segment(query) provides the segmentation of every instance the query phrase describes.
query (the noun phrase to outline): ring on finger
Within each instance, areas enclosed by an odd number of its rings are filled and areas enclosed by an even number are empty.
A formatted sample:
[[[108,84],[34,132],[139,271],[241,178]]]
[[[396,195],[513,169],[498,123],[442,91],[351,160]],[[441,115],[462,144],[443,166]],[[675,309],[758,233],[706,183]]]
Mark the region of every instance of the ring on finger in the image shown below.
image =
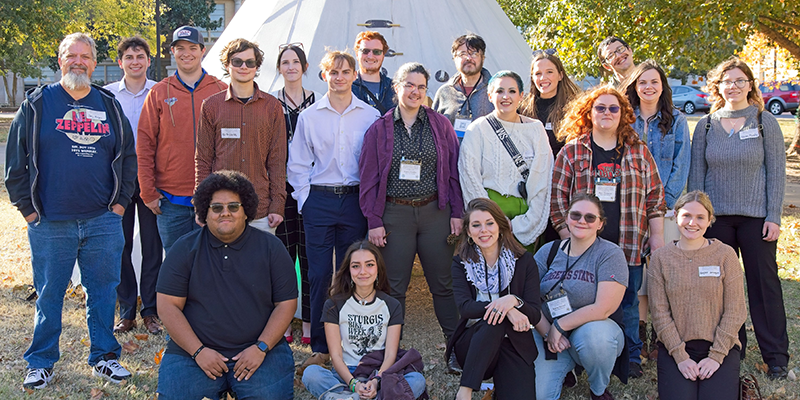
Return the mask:
[[[498,310],[495,308],[493,308],[492,311],[492,313],[498,313]]]

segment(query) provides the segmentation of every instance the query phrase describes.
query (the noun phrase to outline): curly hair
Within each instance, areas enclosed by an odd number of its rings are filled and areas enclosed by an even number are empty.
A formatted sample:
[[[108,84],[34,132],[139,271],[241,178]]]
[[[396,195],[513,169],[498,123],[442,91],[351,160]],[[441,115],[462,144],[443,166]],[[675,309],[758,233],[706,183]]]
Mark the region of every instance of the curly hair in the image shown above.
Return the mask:
[[[468,234],[471,214],[476,211],[481,211],[488,212],[494,219],[499,229],[499,237],[498,241],[501,247],[508,249],[517,257],[521,257],[526,251],[524,247],[516,240],[511,230],[511,224],[497,203],[487,198],[476,198],[469,202],[466,210],[463,214],[462,219],[463,228],[460,235],[456,253],[460,256],[462,260],[469,260],[475,262],[479,262],[479,256],[476,250],[475,245],[468,242]]]
[[[220,54],[220,60],[225,71],[224,76],[230,75],[227,69],[230,64],[232,56],[235,54],[246,51],[248,49],[253,49],[256,65],[256,76],[258,76],[258,71],[263,63],[264,53],[259,47],[257,43],[251,42],[243,38],[239,38],[232,41],[225,45]]]
[[[206,223],[209,207],[214,194],[219,191],[226,190],[236,193],[239,197],[246,216],[246,222],[252,221],[256,214],[259,201],[258,197],[252,184],[246,176],[238,171],[224,170],[220,170],[211,174],[199,184],[193,197],[193,203],[195,208],[195,212],[200,222]]]
[[[661,118],[658,125],[663,137],[667,134],[672,127],[674,119],[673,114],[674,106],[672,100],[672,91],[669,85],[666,74],[656,61],[648,59],[636,67],[630,77],[628,77],[622,85],[632,107],[635,109],[640,107],[640,98],[636,89],[638,80],[646,71],[653,70],[657,71],[662,87],[662,92],[658,100],[657,108],[661,113]]]
[[[617,146],[618,150],[623,144],[632,145],[640,141],[638,135],[631,125],[635,120],[635,115],[633,109],[627,99],[620,91],[609,85],[603,85],[581,95],[570,103],[557,135],[558,141],[567,142],[591,134],[593,129],[593,124],[591,118],[591,112],[595,101],[602,95],[612,95],[616,97],[620,105],[620,120],[617,129]]]
[[[377,269],[377,276],[374,285],[375,289],[390,295],[390,287],[388,281],[385,264],[380,250],[373,244],[367,240],[362,240],[354,243],[348,248],[344,255],[342,263],[333,278],[329,292],[329,298],[346,298],[352,296],[354,291],[355,286],[350,273],[350,266],[353,253],[360,250],[369,251],[375,258]]]
[[[707,84],[702,89],[709,94],[710,99],[713,103],[710,112],[710,114],[724,107],[725,103],[725,99],[721,96],[719,85],[725,72],[738,68],[745,74],[750,82],[751,88],[747,95],[748,103],[757,107],[760,113],[764,111],[764,102],[759,88],[753,73],[749,66],[743,61],[736,56],[732,56],[718,65],[707,74]]]
[[[554,132],[558,132],[560,126],[565,113],[566,106],[572,100],[581,92],[581,89],[569,78],[561,61],[555,54],[548,54],[543,51],[536,52],[531,63],[530,80],[530,90],[523,100],[520,105],[520,113],[531,118],[540,119],[537,115],[536,103],[541,97],[541,93],[536,86],[534,82],[534,67],[538,61],[545,59],[553,63],[556,67],[557,72],[563,77],[561,81],[557,83],[557,90],[554,103],[547,121],[541,121],[544,123],[550,122]]]

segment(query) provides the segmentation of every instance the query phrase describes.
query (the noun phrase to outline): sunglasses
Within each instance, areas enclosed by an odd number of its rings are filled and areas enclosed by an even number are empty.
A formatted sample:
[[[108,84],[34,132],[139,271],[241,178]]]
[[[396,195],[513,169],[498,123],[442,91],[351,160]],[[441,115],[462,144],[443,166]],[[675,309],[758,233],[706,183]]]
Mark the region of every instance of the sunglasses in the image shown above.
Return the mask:
[[[535,57],[541,55],[555,55],[556,53],[556,49],[552,48],[549,49],[539,50],[532,51],[534,52],[532,53],[533,57]]]
[[[210,204],[209,209],[216,214],[222,213],[226,206],[230,213],[234,213],[238,212],[241,207],[241,203],[237,202],[233,202],[225,204],[219,203],[214,203]]]
[[[303,44],[300,42],[295,42],[291,43],[283,44],[279,45],[279,51],[292,47],[296,47],[301,49],[304,50]]]
[[[246,68],[251,68],[251,69],[256,67],[256,61],[255,59],[251,59],[243,60],[239,58],[231,58],[231,63],[234,67],[239,68],[244,64],[248,67]]]
[[[608,110],[610,113],[615,114],[619,113],[620,109],[620,106],[615,105],[609,106],[598,105],[593,107],[598,113],[603,114]]]
[[[374,49],[362,48],[359,50],[361,54],[366,55],[367,55],[371,52],[374,56],[379,56],[383,54],[383,50],[381,49]]]
[[[579,212],[575,211],[571,211],[570,213],[569,211],[569,217],[574,221],[580,221],[582,217],[586,222],[590,224],[595,222],[598,218],[598,216],[594,214],[589,213],[583,214]]]

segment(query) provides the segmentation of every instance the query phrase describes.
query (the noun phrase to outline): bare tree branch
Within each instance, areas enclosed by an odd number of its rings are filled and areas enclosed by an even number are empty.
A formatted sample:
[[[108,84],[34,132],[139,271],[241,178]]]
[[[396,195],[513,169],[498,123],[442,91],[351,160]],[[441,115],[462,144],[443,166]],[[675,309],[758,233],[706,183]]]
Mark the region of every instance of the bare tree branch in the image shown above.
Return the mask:
[[[768,16],[760,15],[758,18],[762,20],[768,21],[774,24],[788,28],[796,30],[800,30],[800,25],[787,22],[779,20],[776,19]]]

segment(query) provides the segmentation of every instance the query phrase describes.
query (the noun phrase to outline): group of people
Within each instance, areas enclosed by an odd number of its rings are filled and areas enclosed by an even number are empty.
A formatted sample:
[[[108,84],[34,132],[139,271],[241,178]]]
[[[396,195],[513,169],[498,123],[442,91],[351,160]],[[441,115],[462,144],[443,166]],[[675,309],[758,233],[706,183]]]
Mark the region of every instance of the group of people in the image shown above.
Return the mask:
[[[613,399],[607,388],[613,373],[623,381],[642,376],[640,330],[649,308],[657,342],[659,392],[662,399],[735,398],[740,360],[746,350],[744,280],[747,276],[750,311],[761,353],[771,378],[785,378],[789,359],[785,314],[775,258],[784,190],[785,156],[779,125],[765,109],[751,69],[734,57],[709,72],[707,89],[715,105],[690,136],[686,117],[673,107],[667,75],[654,60],[635,65],[630,45],[613,36],[598,44],[598,56],[614,82],[581,93],[553,49],[534,51],[529,86],[513,71],[490,72],[483,68],[487,44],[475,33],[456,38],[451,48],[457,74],[428,98],[429,73],[421,63],[406,63],[390,78],[380,71],[389,44],[379,32],[362,31],[355,40],[356,58],[344,51],[328,51],[319,63],[328,92],[319,94],[302,86],[308,63],[302,42],[279,46],[276,65],[285,86],[267,95],[254,80],[266,57],[257,44],[240,38],[225,45],[220,57],[230,85],[208,74],[200,65],[205,49],[201,31],[188,25],[175,30],[171,47],[177,72],[157,83],[147,79],[150,47],[139,36],[122,40],[117,48],[124,79],[101,88],[90,84],[97,57],[94,40],[81,32],[67,36],[59,47],[60,82],[31,90],[10,127],[5,178],[11,200],[28,222],[35,289],[39,295],[23,387],[41,389],[51,381],[58,352],[63,297],[76,259],[86,291],[92,373],[116,384],[132,376],[118,361],[121,347],[113,335],[135,330],[138,292],[144,328],[154,334],[166,329],[170,338],[159,369],[159,398],[218,398],[229,390],[241,398],[287,399],[293,396],[292,320],[301,299],[302,340],[313,352],[297,371],[309,392],[320,399],[417,399],[427,392],[420,353],[399,348],[414,257],[419,258],[445,342],[448,368],[462,373],[457,399],[468,400],[484,379],[493,378],[497,399],[559,399],[562,386],[586,371],[593,399]],[[136,282],[131,257],[134,207],[138,213],[143,258],[140,284]],[[117,300],[120,319],[113,322]]]

